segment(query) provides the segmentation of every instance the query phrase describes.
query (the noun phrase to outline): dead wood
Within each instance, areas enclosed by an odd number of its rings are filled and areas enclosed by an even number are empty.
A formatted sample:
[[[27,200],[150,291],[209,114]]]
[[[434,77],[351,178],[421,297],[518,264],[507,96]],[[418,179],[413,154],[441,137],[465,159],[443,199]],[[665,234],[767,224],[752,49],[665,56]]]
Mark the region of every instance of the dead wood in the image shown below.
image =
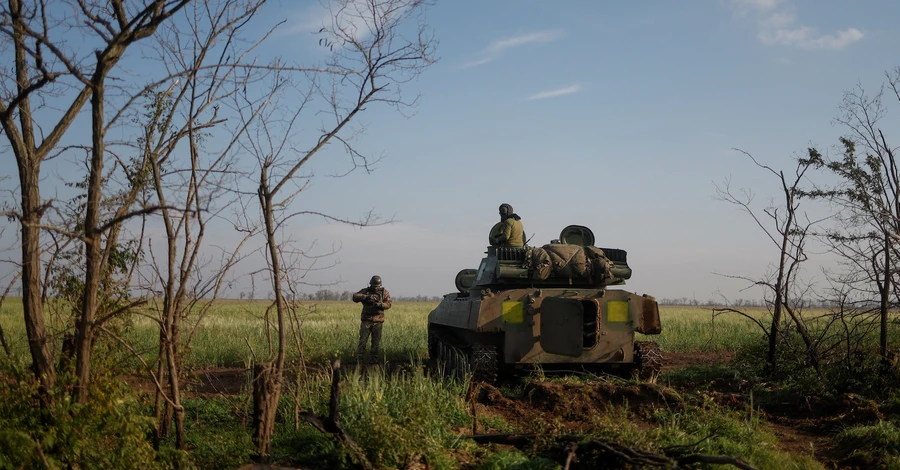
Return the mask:
[[[337,439],[347,447],[364,469],[369,470],[373,468],[373,466],[362,449],[340,425],[339,407],[341,388],[340,384],[341,370],[340,359],[335,359],[332,364],[333,373],[329,406],[329,416],[318,416],[310,409],[299,414],[300,419],[310,424],[324,434],[328,434]]]
[[[564,466],[564,470],[569,470],[571,464],[574,460],[576,456],[576,451],[578,447],[577,443],[573,442],[566,443],[565,449],[566,453],[566,460]]]

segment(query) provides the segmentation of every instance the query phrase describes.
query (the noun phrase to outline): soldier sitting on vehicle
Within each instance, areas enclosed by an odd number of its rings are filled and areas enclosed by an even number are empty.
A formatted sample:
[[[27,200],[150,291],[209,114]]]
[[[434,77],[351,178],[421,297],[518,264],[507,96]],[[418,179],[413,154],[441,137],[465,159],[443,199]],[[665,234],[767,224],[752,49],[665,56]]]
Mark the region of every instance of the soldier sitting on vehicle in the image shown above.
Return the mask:
[[[521,221],[521,217],[513,212],[513,207],[509,204],[505,203],[500,205],[499,212],[501,220],[496,224],[492,228],[489,235],[489,242],[491,246],[509,246],[520,247],[525,245],[525,237],[523,225]]]

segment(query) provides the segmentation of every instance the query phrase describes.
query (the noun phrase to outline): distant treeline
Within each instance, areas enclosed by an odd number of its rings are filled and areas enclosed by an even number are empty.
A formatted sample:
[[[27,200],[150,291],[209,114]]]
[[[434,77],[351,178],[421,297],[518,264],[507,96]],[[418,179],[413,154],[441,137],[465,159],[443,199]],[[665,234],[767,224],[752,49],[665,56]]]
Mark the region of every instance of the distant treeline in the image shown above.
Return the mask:
[[[693,298],[682,297],[680,298],[662,298],[657,300],[660,305],[675,306],[698,306],[721,307],[765,307],[771,303],[758,299],[736,299],[732,301],[718,300],[709,299],[704,301]],[[838,306],[835,302],[824,300],[803,300],[797,302],[799,307],[808,308],[830,308]]]
[[[333,301],[350,301],[355,291],[343,290],[345,291],[335,291],[328,289],[321,289],[313,293],[302,292],[297,294],[296,300]],[[423,295],[411,296],[400,296],[392,295],[392,301],[409,302],[438,302],[443,298],[440,296],[427,296]],[[240,299],[245,299],[252,300],[256,298],[252,291],[240,292]]]
[[[675,306],[746,307],[765,307],[767,302],[760,299],[736,299],[731,301],[708,299],[704,301],[694,298],[680,297],[682,298],[665,298],[657,299],[660,305]],[[354,292],[349,290],[339,291],[327,289],[321,289],[315,292],[302,292],[297,294],[297,300],[328,301],[350,301]],[[398,296],[394,295],[392,300],[402,302],[438,302],[442,300],[441,296],[418,295],[414,296]],[[829,308],[835,306],[832,302],[821,300],[804,300],[801,307],[810,308]],[[240,299],[252,300],[256,298],[251,291],[240,292]]]

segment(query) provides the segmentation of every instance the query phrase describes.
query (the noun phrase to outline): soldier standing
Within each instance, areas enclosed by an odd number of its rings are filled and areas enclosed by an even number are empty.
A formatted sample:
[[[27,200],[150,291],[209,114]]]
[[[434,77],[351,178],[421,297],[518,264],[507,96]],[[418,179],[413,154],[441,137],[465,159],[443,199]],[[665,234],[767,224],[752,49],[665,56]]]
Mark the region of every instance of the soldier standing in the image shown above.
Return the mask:
[[[357,351],[357,363],[363,363],[366,349],[369,338],[371,335],[371,347],[369,355],[371,361],[375,363],[378,355],[384,319],[384,311],[391,307],[392,301],[389,292],[382,285],[382,278],[375,274],[371,279],[368,287],[360,290],[352,296],[352,301],[363,304]]]
[[[520,216],[514,213],[512,205],[505,203],[500,205],[499,209],[500,221],[492,227],[489,236],[489,241],[491,246],[513,246],[520,247],[525,245],[525,237],[523,225]]]

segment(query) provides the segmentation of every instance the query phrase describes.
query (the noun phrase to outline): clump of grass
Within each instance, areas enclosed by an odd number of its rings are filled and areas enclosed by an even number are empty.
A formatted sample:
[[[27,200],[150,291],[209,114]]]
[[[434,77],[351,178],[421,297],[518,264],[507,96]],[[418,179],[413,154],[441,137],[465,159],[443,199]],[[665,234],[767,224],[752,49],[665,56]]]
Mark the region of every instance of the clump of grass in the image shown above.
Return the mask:
[[[186,414],[185,426],[191,458],[198,468],[209,469],[231,469],[236,468],[249,461],[250,456],[255,450],[251,440],[251,428],[243,423],[246,417],[245,410],[236,410],[232,401],[217,397],[209,398],[190,398],[183,401]],[[243,404],[250,400],[241,400]]]
[[[351,371],[343,377],[340,412],[342,425],[365,452],[370,461],[379,468],[398,468],[418,459],[423,459],[431,465],[443,461],[455,444],[458,429],[471,426],[471,419],[466,412],[464,399],[467,383],[458,381],[438,381],[424,375],[421,366],[400,374],[390,376],[384,368],[363,372]],[[311,387],[317,413],[325,414],[328,405],[330,377],[322,373]],[[298,444],[309,441],[307,432],[303,431],[284,441]],[[342,466],[350,466],[350,457],[344,454],[334,458],[334,464]],[[289,449],[281,450],[290,454]],[[342,453],[339,449],[330,449]]]
[[[541,457],[531,458],[519,451],[515,450],[501,450],[487,456],[476,468],[479,470],[555,470],[561,468],[561,465],[553,461]]]
[[[837,448],[850,458],[873,467],[886,468],[900,468],[900,429],[894,423],[886,421],[880,421],[872,425],[857,426],[844,429],[835,436]]]
[[[739,457],[758,468],[773,469],[823,469],[822,465],[810,456],[791,454],[778,450],[778,438],[767,429],[759,415],[752,407],[742,411],[729,410],[707,402],[703,407],[690,406],[680,409],[658,409],[651,416],[658,426],[650,440],[663,448],[671,446],[689,446],[691,452],[714,455],[725,455]]]

